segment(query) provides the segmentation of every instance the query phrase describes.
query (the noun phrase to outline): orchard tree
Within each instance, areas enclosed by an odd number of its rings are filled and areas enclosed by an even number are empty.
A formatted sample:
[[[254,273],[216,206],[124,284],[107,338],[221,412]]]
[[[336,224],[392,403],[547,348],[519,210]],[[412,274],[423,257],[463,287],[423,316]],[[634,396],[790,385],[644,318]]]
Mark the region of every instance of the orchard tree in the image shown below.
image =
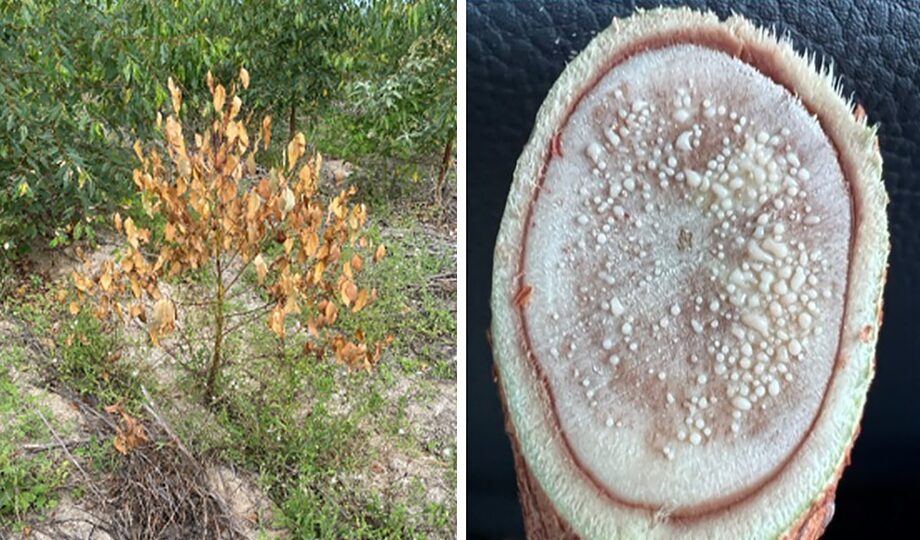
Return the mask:
[[[308,0],[297,2],[285,0],[269,0],[261,2],[243,2],[239,7],[237,35],[239,52],[255,70],[262,74],[259,85],[254,88],[254,103],[259,109],[275,111],[286,121],[287,137],[294,138],[300,116],[315,117],[323,102],[335,93],[352,64],[353,52],[346,41],[348,25],[352,24],[357,15],[356,4],[353,0]]]
[[[354,124],[344,131],[357,134],[348,140],[347,153],[352,154],[395,157],[404,161],[423,162],[430,156],[438,156],[438,196],[451,162],[456,134],[456,2],[440,0],[369,0],[359,3],[360,15],[349,28],[349,38],[355,52],[353,75],[346,85],[346,106],[351,112]]]

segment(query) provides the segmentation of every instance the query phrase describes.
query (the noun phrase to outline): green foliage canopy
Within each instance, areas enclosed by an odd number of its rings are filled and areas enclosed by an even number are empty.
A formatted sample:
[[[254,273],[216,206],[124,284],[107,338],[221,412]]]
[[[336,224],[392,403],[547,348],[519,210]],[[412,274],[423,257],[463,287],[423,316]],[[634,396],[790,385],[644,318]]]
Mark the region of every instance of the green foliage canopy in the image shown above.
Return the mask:
[[[244,65],[255,76],[250,98],[257,113],[274,115],[278,129],[304,130],[327,151],[355,161],[375,155],[424,162],[453,140],[455,130],[456,6],[454,0],[203,0],[192,2],[157,0],[74,0],[66,2],[0,0],[0,100],[0,259],[22,254],[38,241],[51,240],[52,245],[89,236],[114,207],[132,205],[130,173],[135,164],[130,147],[134,140],[153,138],[151,119],[168,108],[167,78],[171,76],[186,95],[186,117],[193,125],[206,109],[208,94],[202,83],[208,70],[224,80]]]

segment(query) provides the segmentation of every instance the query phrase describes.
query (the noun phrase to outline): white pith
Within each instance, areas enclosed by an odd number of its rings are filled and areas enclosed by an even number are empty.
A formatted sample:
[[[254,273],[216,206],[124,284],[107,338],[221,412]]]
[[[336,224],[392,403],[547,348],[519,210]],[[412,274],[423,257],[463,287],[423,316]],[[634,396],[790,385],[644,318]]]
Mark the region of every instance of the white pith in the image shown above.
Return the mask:
[[[609,73],[585,97],[559,134],[564,156],[551,160],[531,221],[522,279],[533,289],[525,313],[533,353],[547,374],[561,426],[581,463],[606,488],[639,504],[685,509],[750,488],[781,464],[813,422],[837,349],[837,333],[815,333],[816,327],[840,328],[850,226],[848,194],[833,147],[812,117],[783,89],[743,63],[712,49],[683,45],[635,55]],[[749,96],[742,104],[732,94]]]

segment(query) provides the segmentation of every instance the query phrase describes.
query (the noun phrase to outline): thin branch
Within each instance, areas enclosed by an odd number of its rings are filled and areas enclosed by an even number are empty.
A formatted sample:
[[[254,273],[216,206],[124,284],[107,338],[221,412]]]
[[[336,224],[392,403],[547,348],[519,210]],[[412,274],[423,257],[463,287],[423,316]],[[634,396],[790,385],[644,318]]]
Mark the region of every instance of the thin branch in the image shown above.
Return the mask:
[[[248,310],[231,313],[224,316],[227,318],[244,316],[253,313],[263,311],[268,311],[266,308],[270,307],[278,303],[275,301],[270,301],[262,305]]]
[[[145,386],[141,385],[142,394],[145,399],[144,408],[154,419],[157,423],[167,434],[177,447],[189,460],[197,465],[198,462],[175,434],[170,427],[157,412],[152,399]]]
[[[65,441],[57,441],[50,443],[30,443],[20,444],[18,448],[23,451],[28,452],[40,452],[56,448],[63,444],[66,447],[74,447],[84,445],[92,440],[88,438],[82,438],[78,439],[74,439]]]
[[[51,433],[54,438],[64,451],[66,455],[82,474],[91,490],[96,494],[94,495],[101,497],[101,495],[93,483],[92,480],[88,474],[74,457],[69,450],[66,443],[61,440],[40,409],[35,409],[42,421]]]
[[[223,335],[225,336],[229,335],[241,327],[250,323],[257,319],[263,315],[263,313],[256,313],[256,314],[238,322],[238,323],[223,331]]]
[[[250,265],[253,259],[250,260],[243,264],[239,271],[230,281],[226,288],[229,291],[236,283]]]

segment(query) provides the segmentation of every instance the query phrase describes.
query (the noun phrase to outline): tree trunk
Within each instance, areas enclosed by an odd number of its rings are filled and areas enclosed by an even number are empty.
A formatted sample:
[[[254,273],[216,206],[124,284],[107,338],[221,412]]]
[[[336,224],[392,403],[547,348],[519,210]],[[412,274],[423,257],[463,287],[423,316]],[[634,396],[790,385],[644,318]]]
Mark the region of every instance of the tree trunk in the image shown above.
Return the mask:
[[[219,254],[216,261],[217,274],[217,298],[215,316],[215,337],[213,354],[209,370],[204,399],[205,404],[210,404],[213,398],[216,378],[221,362],[221,353],[223,326],[224,319],[223,315],[224,289],[222,275],[222,269]]]
[[[453,139],[453,135],[450,135],[445,146],[436,185],[436,204],[438,208],[442,208],[443,200],[444,182],[452,161]]]
[[[296,102],[292,100],[290,107],[289,118],[289,134],[288,141],[292,141],[295,135],[296,125]]]

